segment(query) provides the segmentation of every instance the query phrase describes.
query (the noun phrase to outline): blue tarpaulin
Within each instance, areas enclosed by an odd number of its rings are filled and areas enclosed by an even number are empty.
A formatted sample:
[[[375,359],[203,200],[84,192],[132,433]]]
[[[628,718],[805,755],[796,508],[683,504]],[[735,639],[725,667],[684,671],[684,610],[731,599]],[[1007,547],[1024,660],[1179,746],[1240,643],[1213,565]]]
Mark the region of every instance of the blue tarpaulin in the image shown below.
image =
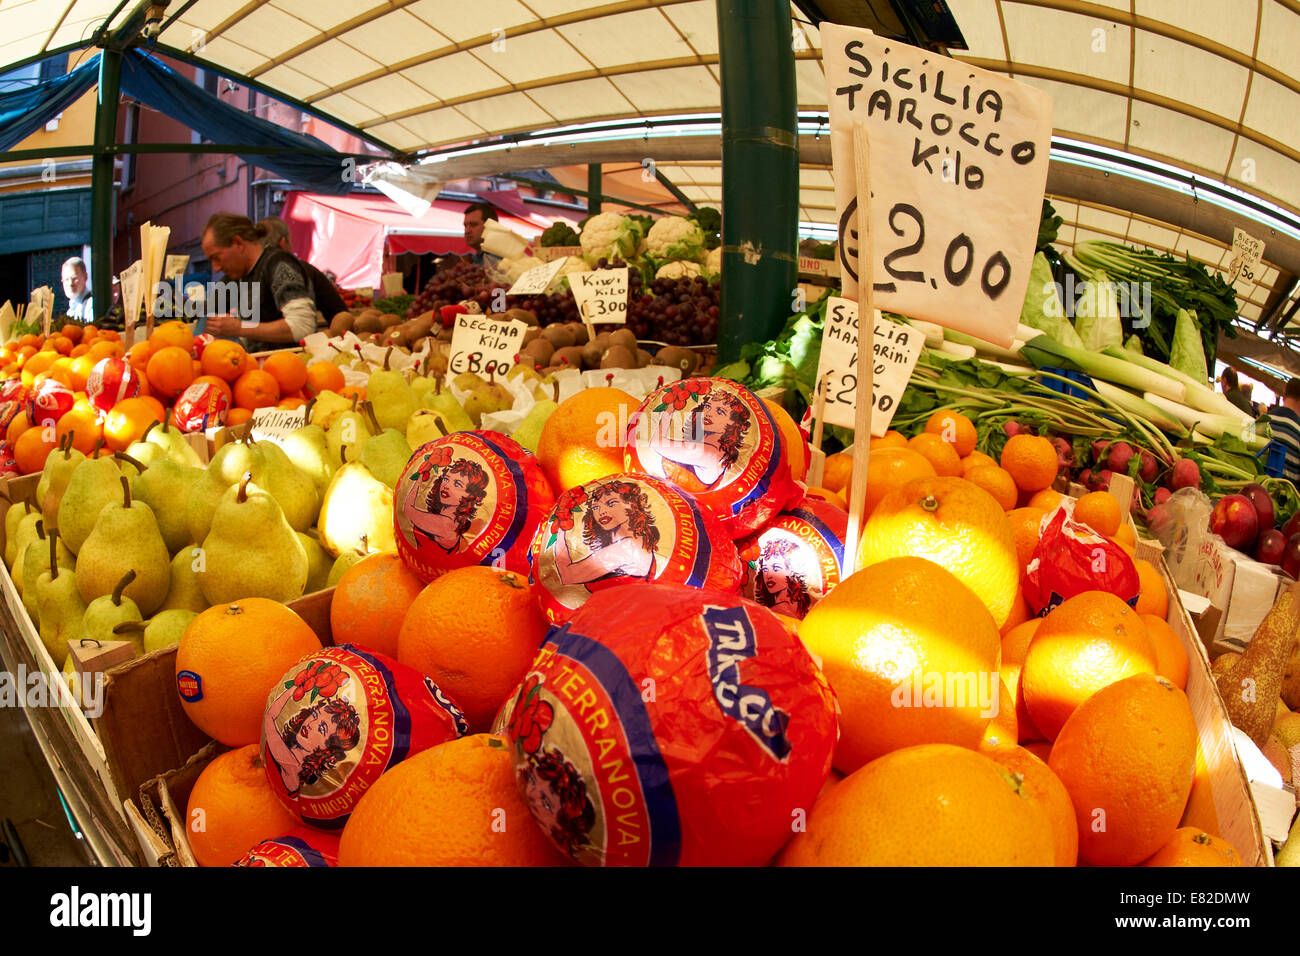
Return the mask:
[[[122,56],[121,92],[179,121],[212,142],[238,144],[277,151],[270,153],[245,154],[233,151],[244,160],[314,192],[341,195],[352,191],[352,182],[344,175],[353,167],[347,158],[316,138],[287,129],[238,109],[204,90],[150,54],[132,48]],[[99,54],[71,73],[27,89],[0,94],[0,150],[10,149],[76,100],[98,82]]]

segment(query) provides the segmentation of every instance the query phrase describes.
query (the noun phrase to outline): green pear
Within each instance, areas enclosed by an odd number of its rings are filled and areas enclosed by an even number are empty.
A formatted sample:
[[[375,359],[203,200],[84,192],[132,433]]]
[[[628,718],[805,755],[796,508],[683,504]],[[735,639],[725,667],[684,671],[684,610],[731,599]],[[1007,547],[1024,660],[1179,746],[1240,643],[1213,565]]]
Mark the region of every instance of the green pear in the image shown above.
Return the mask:
[[[513,395],[500,383],[493,382],[479,386],[472,391],[465,401],[464,411],[468,415],[476,429],[480,427],[482,415],[511,408],[513,404]]]
[[[453,431],[442,413],[426,408],[421,408],[414,413],[408,422],[405,435],[407,444],[412,450],[420,448],[422,445],[440,438]]]
[[[459,374],[453,379],[451,383],[453,387],[463,392],[469,392],[481,385],[486,384],[486,381],[476,373],[470,372],[464,372]]]
[[[559,388],[558,383],[553,375],[547,375],[540,380],[533,390],[532,396],[537,401],[549,400],[558,401]]]
[[[350,462],[339,469],[327,490],[318,523],[318,533],[321,543],[334,558],[347,551],[362,550],[367,552],[396,550],[393,513],[393,490],[376,478],[367,467],[359,462]]]
[[[35,588],[24,587],[25,582],[36,581],[41,571],[49,567],[49,542],[44,532],[43,522],[37,521],[37,535],[27,547],[24,556],[15,569],[13,580],[22,597],[24,607],[33,623],[38,620],[38,613]],[[55,546],[56,554],[55,559],[58,566],[72,570],[75,564],[75,558],[60,539]]]
[[[39,512],[35,512],[30,501],[24,499],[19,502],[11,502],[5,513],[4,527],[5,539],[5,544],[3,557],[6,567],[12,568],[18,556],[16,537],[19,525],[24,518],[35,513],[39,520],[42,516]],[[9,500],[6,491],[3,495],[5,500]]]
[[[204,469],[180,465],[169,459],[164,458],[149,467],[132,480],[132,493],[135,498],[150,506],[156,516],[159,528],[169,553],[173,555],[191,541],[186,508],[176,506],[182,502],[186,502],[194,485],[205,473]]]
[[[190,623],[197,616],[197,612],[181,609],[162,610],[149,620],[143,634],[143,649],[146,654],[165,647],[179,643]]]
[[[90,535],[77,553],[76,568],[77,585],[83,599],[88,602],[111,593],[128,570],[135,570],[136,576],[122,592],[135,602],[143,616],[150,616],[162,605],[170,586],[170,557],[152,510],[146,503],[132,500],[129,479],[119,474],[121,498],[103,509]]]
[[[47,457],[36,491],[35,500],[41,508],[47,528],[57,528],[57,512],[73,470],[86,456],[78,450],[71,447],[72,434],[67,432],[63,445]]]
[[[360,458],[360,462],[371,470],[373,475],[390,488],[394,488],[411,457],[412,450],[403,433],[395,429],[389,428],[367,442]]]
[[[293,464],[311,478],[316,487],[318,494],[322,497],[334,472],[334,459],[330,458],[325,428],[317,424],[307,424],[284,437],[281,441],[282,449]]]
[[[425,397],[429,392],[437,389],[439,383],[439,379],[433,377],[423,376],[416,376],[410,383],[411,390],[415,394],[418,404],[422,405]]]
[[[111,628],[109,634],[111,640],[123,640],[131,643],[136,656],[143,656],[146,652],[144,641],[144,636],[147,629],[147,622],[138,618],[119,622]]]
[[[251,472],[254,484],[274,498],[292,527],[297,530],[304,530],[313,524],[319,509],[319,497],[311,477],[297,468],[277,445],[268,441],[229,443],[217,451],[204,473],[192,484],[186,505],[186,523],[191,541],[202,542],[210,532],[216,507],[225,493],[239,483],[244,474]]]
[[[533,453],[537,453],[541,433],[545,422],[558,406],[555,402],[547,399],[536,402],[525,417],[515,429],[511,435],[514,440]]]
[[[239,483],[224,493],[213,515],[210,533],[203,540],[204,568],[199,574],[199,582],[205,598],[211,604],[222,604],[250,597],[262,597],[286,603],[301,597],[309,575],[307,555],[275,498],[251,482],[252,474],[247,472]]]
[[[77,554],[90,535],[101,512],[108,506],[122,501],[121,479],[123,475],[113,457],[86,458],[76,466],[71,475],[57,514],[57,527],[69,550]],[[120,574],[101,592],[108,593]]]
[[[381,429],[404,429],[410,416],[418,406],[418,398],[402,374],[389,368],[389,360],[393,350],[391,346],[385,354],[383,367],[372,372],[366,385],[366,396]]]
[[[40,637],[56,667],[62,668],[68,657],[68,641],[81,639],[83,618],[87,606],[79,591],[75,573],[59,567],[54,559],[55,547],[59,534],[56,529],[49,536],[51,557],[48,567],[40,573],[35,582],[37,598]]]
[[[1280,867],[1300,867],[1300,817],[1298,817],[1291,827],[1286,842],[1275,857],[1275,866]]]
[[[427,393],[422,404],[425,408],[441,413],[448,426],[448,432],[473,430],[475,426],[472,420],[448,388]]]
[[[521,378],[525,384],[538,383],[542,382],[542,376],[533,368],[526,364],[517,364],[511,368],[507,375],[507,380],[514,381]]]
[[[135,570],[128,570],[114,588],[111,594],[98,597],[89,602],[83,618],[83,637],[103,641],[124,639],[113,632],[117,625],[127,622],[141,622],[143,618],[138,607],[132,599],[124,595],[123,591],[135,578]],[[142,651],[142,647],[137,646],[137,651]]]
[[[122,472],[128,476],[133,478],[141,474],[148,468],[161,462],[170,460],[162,447],[156,444],[141,440],[133,443],[123,452],[113,455],[119,460]]]
[[[365,444],[373,435],[375,430],[364,409],[359,409],[354,406],[351,410],[342,412],[327,430],[327,447],[330,463],[345,463],[359,460]]]
[[[44,522],[40,510],[31,510],[21,516],[12,533],[6,534],[6,563],[9,568],[20,593],[22,593],[21,576],[21,561],[30,542],[37,537],[37,525]],[[12,505],[9,511],[22,510]],[[30,503],[24,502],[25,507],[30,508]]]
[[[204,611],[210,606],[203,594],[199,581],[200,568],[207,566],[203,551],[196,545],[191,544],[180,549],[170,562],[170,586],[165,600],[158,613],[173,610],[186,610],[196,612]]]
[[[180,465],[196,468],[202,468],[204,463],[185,434],[178,429],[171,427],[167,421],[160,424],[151,424],[146,430],[141,440],[153,444],[162,449],[167,458]]]
[[[308,417],[308,423],[328,429],[338,414],[352,407],[352,402],[348,399],[331,390],[326,390],[319,393],[312,402]]]
[[[308,563],[308,576],[304,591],[306,595],[326,588],[328,579],[334,560],[322,546],[315,534],[306,532],[295,532],[306,554]]]
[[[367,556],[367,551],[361,550],[350,550],[340,554],[333,564],[326,582],[326,588],[334,587],[346,571],[363,558]]]

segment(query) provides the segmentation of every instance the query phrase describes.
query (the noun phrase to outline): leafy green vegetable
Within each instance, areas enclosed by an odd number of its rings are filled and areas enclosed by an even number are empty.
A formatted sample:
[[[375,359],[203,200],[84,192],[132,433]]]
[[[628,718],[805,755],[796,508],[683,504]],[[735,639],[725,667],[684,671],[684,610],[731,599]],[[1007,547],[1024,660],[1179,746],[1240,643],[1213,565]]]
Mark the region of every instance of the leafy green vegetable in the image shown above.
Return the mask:
[[[832,261],[835,256],[835,244],[831,243],[820,243],[812,253],[813,258],[826,261]]]
[[[718,247],[721,242],[721,213],[714,207],[703,206],[698,208],[688,218],[695,222],[705,236],[705,249],[710,250]]]
[[[564,246],[576,246],[580,244],[579,233],[568,223],[562,220],[558,220],[543,232],[540,238],[540,244],[545,247]]]
[[[1205,353],[1203,349],[1195,312],[1179,309],[1177,315],[1169,363],[1174,368],[1178,369],[1202,384],[1208,383],[1209,377]]]
[[[1108,346],[1121,346],[1123,342],[1123,332],[1115,286],[1107,278],[1104,272],[1097,272],[1091,281],[1087,282],[1076,309],[1075,330],[1085,350],[1098,351]]]
[[[1045,254],[1040,252],[1035,254],[1032,264],[1029,282],[1021,314],[1021,323],[1043,332],[1065,345],[1076,348],[1083,348],[1082,343],[1065,315],[1051,267]]]
[[[1123,346],[1127,350],[1133,352],[1139,355],[1145,354],[1140,339],[1135,333],[1126,339]]]
[[[414,294],[402,293],[397,295],[381,298],[374,301],[372,306],[381,312],[405,317],[415,298]]]
[[[1036,251],[1042,251],[1057,239],[1059,228],[1063,222],[1062,216],[1056,215],[1054,207],[1048,200],[1044,198],[1042,206],[1036,246]]]

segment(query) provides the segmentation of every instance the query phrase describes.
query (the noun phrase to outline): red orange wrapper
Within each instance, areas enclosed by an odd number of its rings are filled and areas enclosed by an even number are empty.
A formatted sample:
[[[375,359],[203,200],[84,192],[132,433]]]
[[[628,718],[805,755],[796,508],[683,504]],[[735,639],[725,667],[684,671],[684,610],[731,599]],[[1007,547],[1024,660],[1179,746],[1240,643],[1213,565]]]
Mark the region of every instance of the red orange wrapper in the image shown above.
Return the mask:
[[[1073,501],[1065,500],[1044,520],[1046,524],[1032,555],[1022,587],[1024,598],[1035,616],[1044,616],[1062,602],[1084,591],[1099,590],[1112,593],[1131,606],[1136,606],[1140,588],[1140,578],[1131,557],[1114,542],[1098,534],[1086,525],[1073,519]]]
[[[263,841],[252,848],[232,866],[247,867],[337,867],[339,839],[337,835],[302,826],[282,836]]]
[[[718,519],[734,540],[759,530],[781,510],[803,497],[803,491],[791,476],[784,438],[764,403],[743,386],[722,378],[694,378],[674,382],[651,393],[629,421],[625,455],[625,472],[643,473],[669,482],[693,495],[701,508]]]
[[[119,401],[138,396],[141,390],[140,373],[123,358],[110,357],[101,360],[92,369],[87,379],[86,390],[89,403],[101,412],[108,413]]]
[[[196,383],[187,387],[178,398],[174,407],[174,424],[183,432],[197,432],[224,424],[230,404],[227,394],[211,383]]]
[[[283,804],[306,824],[328,830],[341,830],[359,800],[386,770],[417,752],[467,734],[469,726],[462,712],[433,681],[414,669],[375,652],[346,644],[322,649],[300,659],[271,690],[264,717],[261,745],[268,781]]]
[[[848,515],[841,509],[820,499],[806,497],[773,518],[767,526],[736,544],[746,571],[743,595],[777,613],[800,619],[841,580]]]
[[[833,692],[803,645],[769,611],[732,594],[659,584],[604,592],[593,597],[568,623],[551,629],[515,699],[506,730],[519,788],[535,819],[562,853],[586,865],[760,865],[774,858],[804,818],[829,775],[838,729]]]
[[[34,425],[43,426],[46,422],[55,423],[75,405],[75,396],[70,388],[52,379],[44,379],[30,391],[28,399],[28,412],[30,420]]]
[[[626,474],[609,476],[564,491],[536,532],[530,550],[530,582],[536,586],[541,605],[551,622],[563,622],[593,595],[609,589],[644,583],[674,584],[739,593],[744,573],[736,548],[717,520],[701,509],[692,496],[663,481],[643,475]]]

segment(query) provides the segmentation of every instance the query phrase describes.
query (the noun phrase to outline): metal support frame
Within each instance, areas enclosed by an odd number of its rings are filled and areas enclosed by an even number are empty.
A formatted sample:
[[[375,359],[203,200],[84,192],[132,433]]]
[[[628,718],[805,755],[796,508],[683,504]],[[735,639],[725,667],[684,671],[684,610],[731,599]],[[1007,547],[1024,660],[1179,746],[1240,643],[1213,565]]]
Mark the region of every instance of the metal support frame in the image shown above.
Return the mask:
[[[722,112],[723,201],[722,206],[722,295],[718,342],[719,362],[736,360],[744,343],[775,338],[788,316],[797,274],[798,159],[795,60],[791,42],[789,5],[781,0],[717,0]]]
[[[588,185],[586,195],[589,215],[596,215],[600,213],[602,208],[602,165],[598,163],[588,163]]]
[[[666,189],[681,203],[686,207],[689,213],[694,213],[698,211],[696,203],[688,197],[664,174],[657,167],[655,170],[655,176],[658,182]]]
[[[93,300],[100,313],[106,313],[110,305],[113,273],[111,251],[115,229],[114,152],[110,149],[115,144],[121,70],[121,50],[105,47],[101,53],[95,121],[95,148],[92,158],[91,286]]]

